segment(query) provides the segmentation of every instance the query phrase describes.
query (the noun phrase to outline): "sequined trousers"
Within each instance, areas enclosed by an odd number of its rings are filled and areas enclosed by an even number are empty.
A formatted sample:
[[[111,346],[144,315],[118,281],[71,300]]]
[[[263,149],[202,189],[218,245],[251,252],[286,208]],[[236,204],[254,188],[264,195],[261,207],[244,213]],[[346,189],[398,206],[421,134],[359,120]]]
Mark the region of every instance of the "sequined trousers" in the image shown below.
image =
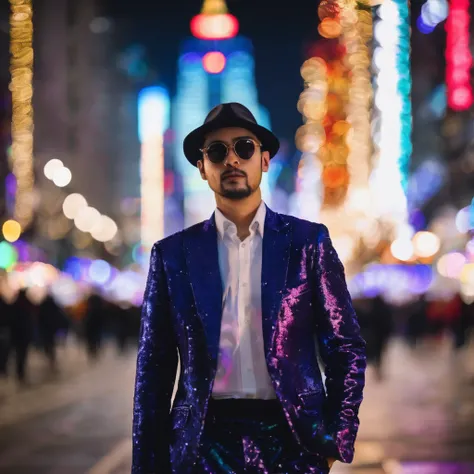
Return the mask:
[[[221,400],[211,399],[204,429],[201,440],[195,474],[244,474],[289,474],[293,473],[312,474],[327,474],[329,470],[327,460],[319,455],[306,452],[299,446],[291,432],[278,400],[227,399]]]

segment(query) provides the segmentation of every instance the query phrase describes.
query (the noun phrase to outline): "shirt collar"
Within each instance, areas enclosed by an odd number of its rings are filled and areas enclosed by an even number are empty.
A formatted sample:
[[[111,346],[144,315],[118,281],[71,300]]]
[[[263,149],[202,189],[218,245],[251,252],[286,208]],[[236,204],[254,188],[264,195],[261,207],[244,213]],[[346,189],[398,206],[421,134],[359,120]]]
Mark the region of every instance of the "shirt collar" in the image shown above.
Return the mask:
[[[252,236],[257,231],[263,239],[266,213],[266,206],[263,200],[262,200],[258,209],[249,227]],[[223,238],[226,233],[235,230],[236,234],[236,227],[234,223],[225,217],[223,213],[216,207],[215,214],[215,220],[217,229],[220,237]]]

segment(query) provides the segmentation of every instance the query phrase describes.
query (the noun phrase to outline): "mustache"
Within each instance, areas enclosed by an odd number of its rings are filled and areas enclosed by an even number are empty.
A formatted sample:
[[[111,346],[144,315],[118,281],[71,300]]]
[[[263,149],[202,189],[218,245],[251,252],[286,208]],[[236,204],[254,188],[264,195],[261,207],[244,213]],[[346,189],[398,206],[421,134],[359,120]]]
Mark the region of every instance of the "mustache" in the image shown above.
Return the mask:
[[[221,175],[221,179],[223,180],[230,176],[239,176],[246,177],[246,174],[240,171],[236,170],[232,170],[224,173]]]

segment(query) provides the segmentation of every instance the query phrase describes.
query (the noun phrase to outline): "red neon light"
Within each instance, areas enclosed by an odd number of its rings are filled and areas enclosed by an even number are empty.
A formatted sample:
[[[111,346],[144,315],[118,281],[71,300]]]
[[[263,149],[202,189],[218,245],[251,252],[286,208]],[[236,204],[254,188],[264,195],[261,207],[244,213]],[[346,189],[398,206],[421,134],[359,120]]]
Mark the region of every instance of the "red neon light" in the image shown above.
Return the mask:
[[[204,55],[203,60],[203,66],[205,70],[209,73],[213,74],[217,74],[221,73],[224,69],[226,64],[226,57],[220,52],[209,52]]]
[[[239,26],[238,20],[232,14],[199,14],[192,19],[190,25],[192,34],[197,38],[208,40],[212,39],[216,40],[233,38],[238,34]]]
[[[471,70],[473,63],[472,57],[469,46],[469,25],[470,21],[469,10],[469,0],[451,0],[449,13],[446,24],[447,39],[446,54],[446,77],[448,106],[453,110],[460,111],[469,109],[473,105],[474,99],[471,83]]]

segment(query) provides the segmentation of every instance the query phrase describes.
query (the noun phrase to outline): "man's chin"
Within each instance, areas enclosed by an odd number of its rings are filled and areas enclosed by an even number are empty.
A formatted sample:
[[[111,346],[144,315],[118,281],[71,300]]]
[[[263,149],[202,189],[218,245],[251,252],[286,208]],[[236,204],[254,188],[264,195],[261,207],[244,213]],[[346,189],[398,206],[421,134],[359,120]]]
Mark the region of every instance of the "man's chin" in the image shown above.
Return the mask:
[[[246,198],[250,196],[251,192],[248,190],[241,189],[243,190],[224,190],[221,194],[222,197],[232,200],[241,200]]]

